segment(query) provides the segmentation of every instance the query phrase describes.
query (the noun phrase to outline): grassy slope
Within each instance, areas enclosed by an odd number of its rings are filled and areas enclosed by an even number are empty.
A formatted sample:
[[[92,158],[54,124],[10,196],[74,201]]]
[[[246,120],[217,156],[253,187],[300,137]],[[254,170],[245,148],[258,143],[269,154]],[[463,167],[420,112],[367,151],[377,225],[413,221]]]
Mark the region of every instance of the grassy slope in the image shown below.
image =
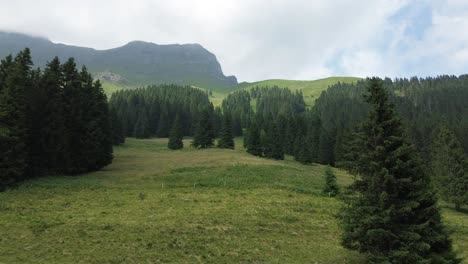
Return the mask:
[[[240,148],[233,150],[196,150],[189,148],[179,151],[167,151],[165,139],[138,140],[131,139],[124,145],[115,149],[115,160],[113,164],[101,171],[76,177],[48,177],[29,181],[16,188],[0,194],[0,263],[198,263],[256,262],[276,263],[357,263],[364,258],[358,254],[344,249],[339,245],[339,230],[335,216],[341,203],[337,200],[320,196],[323,166],[304,166],[290,160],[276,161],[258,158],[247,154]],[[454,234],[456,248],[467,258],[468,238],[468,216],[444,208],[444,218]],[[343,186],[351,182],[351,176],[337,169],[339,183]]]
[[[268,87],[277,86],[282,88],[287,87],[293,91],[302,90],[305,101],[308,106],[313,106],[315,100],[319,97],[321,92],[327,89],[331,85],[341,82],[347,83],[356,81],[360,79],[355,77],[328,77],[330,78],[308,81],[284,80],[276,79],[278,80],[268,80],[251,83],[242,83],[231,90],[244,89],[250,89],[257,86],[261,87],[270,86]],[[102,83],[105,92],[109,99],[112,93],[119,90],[128,88],[129,87],[122,86],[109,82],[103,81]],[[230,93],[228,92],[212,91],[212,95],[210,97],[211,102],[216,106],[220,106],[225,97]],[[193,86],[194,88],[198,88],[204,90],[208,90],[201,87]]]
[[[268,80],[251,83],[243,83],[239,84],[239,87],[245,89],[250,89],[257,86],[261,87],[270,86],[268,87],[277,86],[282,88],[286,87],[294,91],[298,90],[302,90],[304,97],[304,99],[309,106],[313,106],[316,99],[320,96],[321,92],[327,89],[331,85],[338,83],[338,82],[347,83],[355,82],[361,78],[353,77],[330,77],[322,79],[309,81],[284,80],[276,79],[272,80]]]
[[[128,87],[118,85],[114,83],[106,81],[101,81],[102,85],[102,86],[107,97],[108,98],[110,98],[112,94],[113,93],[120,90],[125,89]]]

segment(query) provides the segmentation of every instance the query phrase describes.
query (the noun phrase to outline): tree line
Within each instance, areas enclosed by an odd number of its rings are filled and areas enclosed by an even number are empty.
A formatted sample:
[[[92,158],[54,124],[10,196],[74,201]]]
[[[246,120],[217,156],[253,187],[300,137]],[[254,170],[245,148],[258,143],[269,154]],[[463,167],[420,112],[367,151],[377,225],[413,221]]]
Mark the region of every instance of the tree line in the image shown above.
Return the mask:
[[[24,179],[45,175],[60,174],[74,175],[90,171],[98,170],[112,162],[112,147],[109,111],[106,97],[99,81],[94,81],[85,66],[79,71],[72,57],[62,65],[57,57],[52,59],[43,70],[33,68],[30,50],[26,48],[18,53],[15,57],[9,55],[0,62],[0,154],[0,189]]]
[[[187,86],[167,85],[161,85],[129,90],[119,91],[113,94],[109,102],[111,114],[115,119],[114,132],[115,144],[122,143],[126,135],[138,138],[160,137],[164,138],[169,137],[168,148],[175,150],[183,148],[183,136],[193,136],[192,146],[199,148],[209,148],[215,146],[215,138],[220,137],[217,146],[223,148],[234,148],[231,117],[223,113],[219,107],[215,108],[209,100],[208,92]]]
[[[465,153],[468,153],[468,106],[467,102],[468,98],[468,75],[457,76],[444,76],[425,78],[397,79],[393,81],[387,78],[383,80],[383,86],[388,91],[390,102],[395,105],[396,111],[401,117],[411,141],[417,148],[428,166],[431,162],[431,153],[437,137],[436,133],[440,127],[444,126],[451,131],[460,143]],[[330,143],[330,148],[334,149],[333,162],[341,163],[343,154],[343,149],[348,141],[347,137],[352,134],[358,124],[364,120],[369,109],[363,98],[368,84],[366,79],[353,84],[337,84],[330,87],[317,99],[314,109],[322,121],[322,126],[333,139]]]

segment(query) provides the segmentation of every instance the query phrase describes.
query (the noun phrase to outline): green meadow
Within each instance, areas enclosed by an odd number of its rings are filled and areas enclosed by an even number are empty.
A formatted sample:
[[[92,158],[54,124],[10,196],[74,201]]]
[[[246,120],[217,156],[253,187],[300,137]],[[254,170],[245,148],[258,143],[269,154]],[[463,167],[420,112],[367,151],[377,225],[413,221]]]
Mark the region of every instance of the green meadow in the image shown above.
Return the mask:
[[[277,86],[281,88],[288,88],[293,91],[302,91],[306,104],[310,107],[314,105],[315,101],[320,95],[324,91],[330,86],[339,83],[353,83],[361,79],[360,78],[352,77],[331,77],[322,79],[309,81],[287,80],[277,79],[267,80],[251,83],[242,83],[238,86],[243,89],[251,89],[255,87],[270,87]]]
[[[232,89],[232,91],[240,89],[251,89],[255,87],[270,87],[277,86],[281,88],[288,88],[293,91],[302,91],[306,104],[310,107],[314,106],[315,101],[320,95],[324,91],[330,86],[339,82],[344,83],[353,83],[361,79],[360,78],[352,77],[330,77],[322,79],[309,81],[285,80],[278,79],[262,81],[250,83],[241,83]],[[133,88],[130,87],[118,85],[111,82],[103,81],[102,84],[107,97],[110,98],[111,94],[119,90]],[[214,106],[221,106],[222,102],[230,92],[211,91],[211,95],[208,97]],[[207,90],[201,87],[193,86],[191,87]]]
[[[324,166],[316,165],[310,166],[302,165],[288,158],[284,161],[275,161],[252,156],[243,151],[241,138],[236,140],[237,148],[233,150],[210,149],[198,150],[188,147],[180,151],[169,151],[166,147],[167,139],[138,140],[129,138],[124,145],[115,148],[115,159],[113,164],[100,171],[78,176],[56,176],[30,180],[0,194],[0,263],[363,263],[365,256],[343,249],[339,243],[340,231],[336,217],[342,202],[338,199],[321,196]],[[468,215],[443,206],[443,217],[452,235],[456,250],[461,256],[468,257]],[[341,188],[352,182],[352,176],[340,170],[335,170]]]

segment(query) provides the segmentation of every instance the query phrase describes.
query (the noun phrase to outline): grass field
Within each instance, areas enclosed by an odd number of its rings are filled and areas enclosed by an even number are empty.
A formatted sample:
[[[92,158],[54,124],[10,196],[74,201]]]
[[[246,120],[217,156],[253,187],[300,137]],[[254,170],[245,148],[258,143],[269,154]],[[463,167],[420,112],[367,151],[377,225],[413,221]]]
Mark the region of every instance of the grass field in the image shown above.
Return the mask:
[[[330,86],[339,82],[346,83],[355,82],[361,78],[351,77],[331,77],[322,79],[309,81],[283,80],[279,79],[262,81],[251,83],[241,83],[232,90],[243,89],[250,89],[257,86],[262,87],[268,86],[270,87],[277,86],[281,88],[288,88],[294,91],[299,90],[303,92],[305,102],[310,107],[314,105],[316,99],[320,96],[321,92],[326,90]],[[110,82],[103,81],[102,84],[107,97],[109,98],[113,92],[131,87],[120,86]],[[209,98],[214,106],[221,106],[223,100],[229,94],[228,92],[224,93],[222,92],[212,91],[212,94]],[[207,90],[201,87],[192,86],[196,88]]]
[[[330,86],[339,82],[344,83],[351,83],[355,82],[361,78],[354,77],[331,77],[322,79],[309,81],[285,80],[277,79],[261,81],[252,83],[242,83],[238,86],[243,89],[250,89],[257,86],[261,87],[270,86],[268,87],[277,86],[281,88],[286,87],[293,91],[300,90],[303,92],[305,102],[309,106],[313,106],[316,99],[320,96],[321,92],[326,90]]]
[[[258,158],[247,154],[239,147],[235,150],[222,150],[218,149],[198,150],[187,148],[181,151],[167,151],[165,139],[136,140],[129,138],[125,145],[115,148],[115,162],[101,171],[75,177],[49,177],[31,180],[0,194],[0,263],[361,263],[365,256],[343,249],[339,244],[339,230],[335,216],[341,204],[339,200],[321,196],[323,166],[305,166],[291,160],[279,161]],[[444,207],[444,218],[453,235],[456,250],[466,257],[468,252],[468,215]],[[353,180],[349,175],[336,169],[340,186],[348,184]],[[241,140],[235,142],[240,146]]]

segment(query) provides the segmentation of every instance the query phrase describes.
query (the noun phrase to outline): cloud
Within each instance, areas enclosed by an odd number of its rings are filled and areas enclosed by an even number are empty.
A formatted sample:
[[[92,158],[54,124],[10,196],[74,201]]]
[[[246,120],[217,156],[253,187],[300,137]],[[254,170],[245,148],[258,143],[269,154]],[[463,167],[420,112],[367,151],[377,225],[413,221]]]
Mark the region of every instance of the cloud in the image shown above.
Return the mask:
[[[0,29],[13,30],[47,37],[56,42],[105,49],[120,46],[132,40],[143,40],[161,44],[176,43],[199,43],[217,55],[226,74],[234,74],[242,81],[253,81],[272,78],[311,79],[337,75],[360,76],[364,77],[372,75],[389,76],[434,75],[444,73],[460,74],[468,71],[468,30],[468,4],[462,0],[398,0],[326,1],[290,0],[192,0],[132,0],[96,1],[92,0],[70,1],[48,0],[37,1],[17,0],[0,0]]]

